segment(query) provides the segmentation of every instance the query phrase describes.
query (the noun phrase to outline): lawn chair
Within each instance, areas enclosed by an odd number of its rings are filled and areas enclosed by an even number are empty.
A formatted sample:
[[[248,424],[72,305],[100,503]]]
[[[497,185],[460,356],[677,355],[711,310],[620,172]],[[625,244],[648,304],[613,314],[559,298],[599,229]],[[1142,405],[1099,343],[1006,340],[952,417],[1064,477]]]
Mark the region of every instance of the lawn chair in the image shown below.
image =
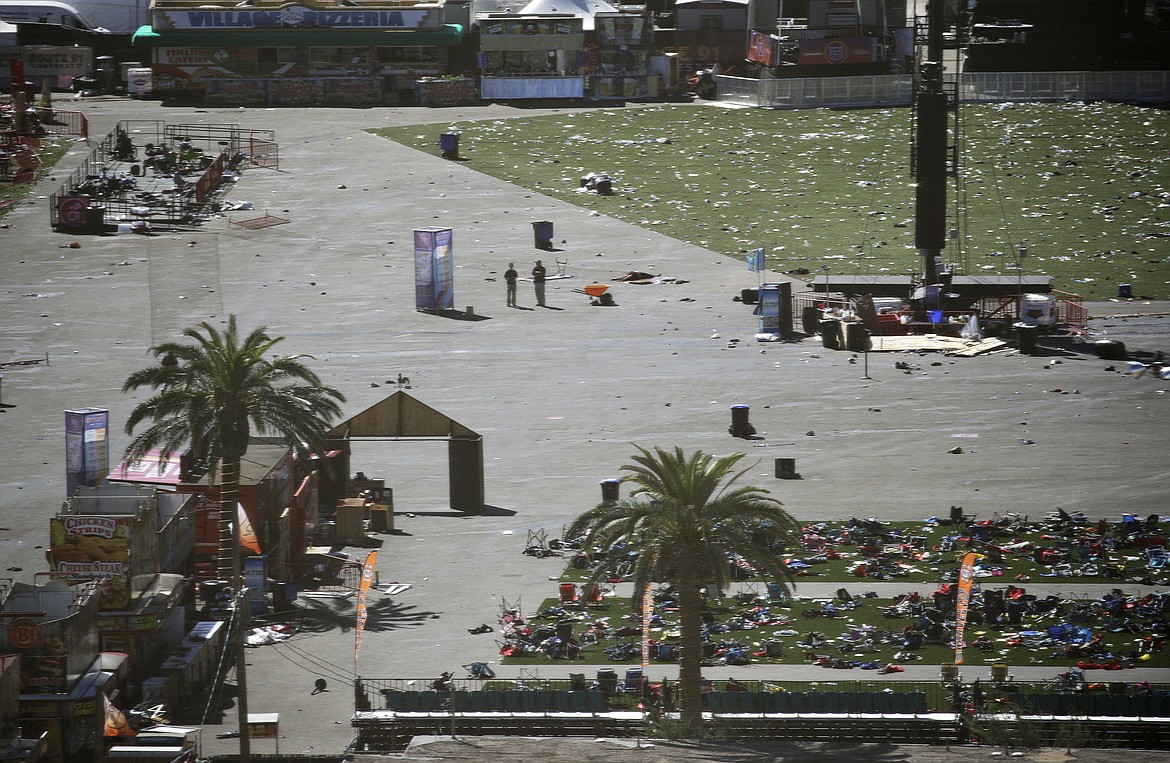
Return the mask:
[[[521,601],[518,597],[514,603],[510,603],[505,599],[501,599],[501,603],[500,607],[501,613],[498,620],[500,624],[510,623],[519,626],[524,624],[525,620],[522,612]]]
[[[578,606],[580,601],[576,585],[573,583],[560,583],[559,588],[560,604],[563,606]]]
[[[1170,556],[1170,555],[1163,546],[1154,545],[1150,545],[1146,547],[1147,564],[1150,569],[1164,569]]]
[[[624,679],[618,689],[621,693],[636,693],[640,692],[642,687],[643,673],[641,667],[634,667],[626,670]]]
[[[604,604],[601,587],[599,583],[587,583],[582,586],[582,597],[586,606],[591,607],[598,607]]]

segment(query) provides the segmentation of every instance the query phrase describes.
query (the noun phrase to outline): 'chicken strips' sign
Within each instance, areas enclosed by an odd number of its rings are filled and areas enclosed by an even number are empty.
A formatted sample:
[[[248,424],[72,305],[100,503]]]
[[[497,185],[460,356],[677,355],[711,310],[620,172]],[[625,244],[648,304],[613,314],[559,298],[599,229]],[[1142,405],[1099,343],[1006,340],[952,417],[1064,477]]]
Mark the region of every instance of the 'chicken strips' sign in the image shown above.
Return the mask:
[[[51,546],[48,555],[53,571],[59,576],[72,582],[97,578],[105,580],[100,596],[103,610],[118,609],[129,600],[130,528],[128,518],[88,515],[63,515],[50,519]]]

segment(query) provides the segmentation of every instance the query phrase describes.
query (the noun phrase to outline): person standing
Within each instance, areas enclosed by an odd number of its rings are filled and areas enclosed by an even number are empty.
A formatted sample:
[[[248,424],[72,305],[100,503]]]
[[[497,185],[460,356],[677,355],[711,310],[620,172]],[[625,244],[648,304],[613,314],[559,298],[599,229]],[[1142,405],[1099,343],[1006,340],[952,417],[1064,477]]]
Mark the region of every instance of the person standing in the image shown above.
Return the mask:
[[[504,276],[506,282],[507,302],[507,306],[515,307],[517,305],[516,300],[516,294],[518,274],[514,267],[514,263],[510,262]]]
[[[538,258],[532,271],[532,276],[534,284],[536,298],[538,306],[545,307],[545,291],[546,269]]]

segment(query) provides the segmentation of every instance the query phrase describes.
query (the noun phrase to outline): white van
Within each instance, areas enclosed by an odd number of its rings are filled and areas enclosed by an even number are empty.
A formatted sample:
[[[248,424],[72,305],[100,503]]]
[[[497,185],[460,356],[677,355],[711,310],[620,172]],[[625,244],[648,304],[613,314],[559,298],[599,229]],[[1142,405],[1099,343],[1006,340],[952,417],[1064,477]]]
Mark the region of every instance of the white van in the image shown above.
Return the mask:
[[[108,32],[109,30],[92,24],[72,5],[54,0],[0,0],[0,20],[13,24],[34,23],[57,25],[72,29],[97,32]]]

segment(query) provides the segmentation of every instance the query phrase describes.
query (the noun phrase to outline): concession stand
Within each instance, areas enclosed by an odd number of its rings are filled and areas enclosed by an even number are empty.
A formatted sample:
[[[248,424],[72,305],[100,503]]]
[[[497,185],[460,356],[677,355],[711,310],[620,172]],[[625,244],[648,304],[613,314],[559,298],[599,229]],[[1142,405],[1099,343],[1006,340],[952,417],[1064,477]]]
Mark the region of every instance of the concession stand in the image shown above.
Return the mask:
[[[138,28],[133,37],[133,46],[151,49],[151,85],[154,96],[197,96],[207,103],[242,105],[307,105],[364,106],[399,102],[400,97],[412,97],[415,81],[446,72],[452,49],[463,41],[468,13],[466,2],[414,2],[410,0],[346,0],[342,4],[325,0],[255,0],[209,3],[196,0],[152,0],[151,25]]]

